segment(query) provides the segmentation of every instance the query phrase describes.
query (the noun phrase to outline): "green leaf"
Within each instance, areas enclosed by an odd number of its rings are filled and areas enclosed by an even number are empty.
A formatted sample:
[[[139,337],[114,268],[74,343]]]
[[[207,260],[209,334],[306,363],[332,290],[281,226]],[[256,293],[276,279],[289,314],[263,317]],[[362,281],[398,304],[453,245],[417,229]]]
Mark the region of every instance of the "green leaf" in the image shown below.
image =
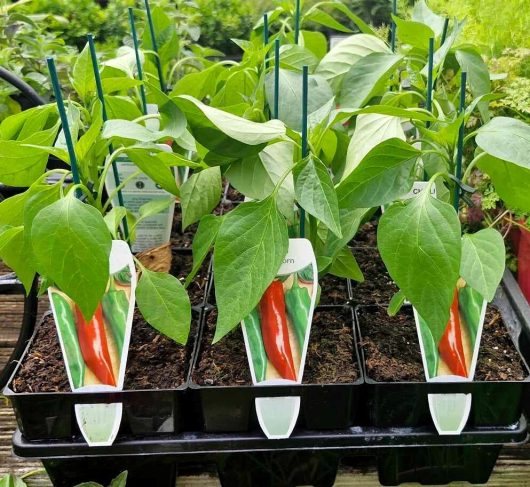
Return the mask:
[[[23,226],[13,227],[6,227],[2,226],[3,231],[0,235],[0,258],[9,267],[14,270],[17,276],[24,286],[27,293],[29,293],[35,274],[35,270],[31,262],[27,257],[27,249],[25,245],[24,230]]]
[[[342,237],[340,238],[329,232],[326,240],[326,255],[333,258],[356,234],[360,225],[364,220],[370,209],[345,207],[347,208],[340,208],[339,215]]]
[[[258,155],[232,163],[224,175],[236,189],[251,199],[260,200],[264,199],[274,191],[276,185],[287,170],[293,166],[293,144],[287,140],[269,145]],[[278,209],[288,220],[292,221],[294,216],[294,184],[292,174],[289,174],[282,183],[278,191],[277,198]]]
[[[111,238],[103,218],[95,208],[85,204],[70,195],[46,207],[35,216],[31,228],[31,241],[36,261],[36,268],[40,274],[52,280],[71,298],[77,303],[86,319],[91,318],[108,284],[109,270],[109,257],[112,243]]]
[[[89,94],[95,90],[95,78],[92,66],[88,42],[77,57],[73,67],[72,76],[72,85],[81,99],[86,103]]]
[[[470,287],[481,294],[487,301],[491,302],[494,297],[498,286],[502,278],[505,267],[505,250],[504,241],[500,233],[496,230],[492,228],[485,228],[473,234],[465,234],[462,238],[462,251],[460,267],[460,275]]]
[[[175,197],[170,197],[166,198],[154,199],[142,205],[139,209],[139,215],[136,224],[141,221],[152,216],[164,211],[172,205],[175,201]]]
[[[342,236],[341,232],[337,196],[333,183],[326,167],[319,159],[314,156],[310,156],[295,166],[293,172],[296,198],[301,207],[305,209],[308,213],[324,223],[338,238]]]
[[[279,78],[279,103],[278,118],[293,130],[301,131],[302,127],[302,92],[303,82],[301,73],[280,69]],[[308,114],[315,112],[327,103],[333,98],[333,93],[329,85],[325,79],[319,76],[309,75],[308,80]],[[266,76],[265,83],[266,97],[270,107],[274,106],[274,72]]]
[[[120,92],[127,91],[131,88],[138,87],[143,83],[139,80],[133,79],[125,77],[114,77],[110,78],[106,78],[102,79],[102,86],[104,93],[109,94]]]
[[[127,155],[133,163],[161,187],[170,193],[179,196],[179,189],[176,184],[175,176],[171,170],[163,161],[159,154],[165,154],[162,152],[154,152],[148,149],[131,148],[127,150]]]
[[[349,71],[352,66],[362,58],[374,52],[389,53],[390,51],[386,44],[376,36],[364,34],[357,34],[340,41],[323,58],[316,69],[315,73],[323,76],[332,86],[336,94],[340,91],[344,75]]]
[[[400,311],[402,307],[405,302],[406,298],[404,294],[401,290],[398,290],[392,297],[388,306],[387,312],[389,316],[395,316]]]
[[[189,297],[181,282],[175,277],[166,273],[154,272],[142,267],[142,273],[136,291],[136,298],[139,309],[146,321],[158,331],[176,342],[184,345],[187,341],[189,335],[191,320],[191,306]]]
[[[220,203],[222,184],[220,168],[218,166],[205,169],[190,176],[181,187],[182,224],[183,230],[192,224],[200,220],[201,217],[211,212]]]
[[[475,140],[478,146],[485,152],[495,157],[515,164],[524,168],[530,169],[530,125],[516,119],[505,117],[495,117],[488,123],[479,129]]]
[[[104,219],[108,229],[111,234],[113,238],[118,239],[118,230],[123,220],[127,216],[127,211],[125,207],[118,206],[113,208],[105,215]]]
[[[310,72],[314,71],[319,62],[319,60],[315,54],[307,48],[294,44],[288,44],[280,46],[280,68],[291,70],[302,71],[304,65],[307,65]]]
[[[318,9],[321,7],[329,7],[330,9],[337,10],[342,14],[347,16],[357,27],[360,31],[366,34],[376,35],[375,31],[366,23],[358,16],[353,13],[348,7],[347,5],[339,1],[332,0],[330,1],[324,1],[314,4],[308,12],[314,9]]]
[[[530,192],[528,189],[530,186],[530,169],[525,168],[488,155],[482,157],[478,163],[479,169],[484,172],[490,177],[496,192],[501,198],[508,208],[526,213],[530,213]]]
[[[325,55],[328,49],[328,42],[326,36],[321,32],[315,31],[301,30],[299,38],[300,45],[312,52],[318,59],[322,59]],[[294,42],[294,33],[291,38],[291,33],[289,33],[288,38],[292,45]]]
[[[214,270],[216,301],[219,313],[214,342],[219,340],[228,333],[244,318],[252,311],[275,276],[288,250],[288,230],[284,217],[278,212],[274,197],[269,197],[263,201],[243,203],[225,216],[216,240],[214,252]]]
[[[364,276],[352,252],[348,247],[342,248],[334,259],[329,270],[329,273],[338,277],[350,279],[360,282],[364,282]]]
[[[7,475],[1,478],[0,481],[0,487],[27,487],[27,485],[21,478],[14,476],[10,474],[7,474]]]
[[[133,100],[129,97],[114,96],[104,95],[108,117],[110,119],[122,119],[130,121],[141,117],[143,114]]]
[[[368,153],[382,142],[390,139],[397,138],[405,141],[406,137],[401,123],[401,119],[397,117],[378,114],[362,114],[357,116],[354,132],[349,143],[346,158],[346,163],[342,179],[346,178],[358,165]]]
[[[412,14],[412,20],[416,22],[420,22],[430,27],[433,31],[436,37],[441,37],[443,30],[445,21],[444,17],[436,14],[431,10],[429,8],[424,0],[420,0],[415,3],[414,8]]]
[[[107,60],[101,64],[115,68],[127,74],[130,78],[134,78],[134,74],[136,70],[136,59],[135,52],[133,48],[129,46],[121,46],[117,52],[117,57]],[[140,51],[140,58],[142,65],[144,61],[144,55],[142,51]]]
[[[237,159],[260,152],[268,142],[285,135],[285,127],[283,123],[277,120],[261,123],[254,122],[206,105],[191,97],[182,95],[173,99],[186,116],[191,130],[194,136],[199,143],[211,151],[222,156]]]
[[[393,138],[382,142],[370,151],[348,177],[341,182],[337,189],[337,194],[340,207],[355,207],[368,208],[383,205],[394,201],[411,189],[415,179],[414,167],[421,152],[409,144],[397,138]]]
[[[430,327],[436,342],[440,340],[447,324],[450,308],[459,274],[461,251],[460,223],[453,206],[438,200],[430,195],[428,186],[415,198],[410,199],[405,203],[396,203],[386,210],[380,220],[377,237],[379,250],[390,275]]]
[[[248,102],[254,96],[259,81],[255,70],[249,69],[239,69],[230,75],[226,80],[224,84],[212,100],[211,106],[221,107],[225,106],[226,107]]]
[[[404,20],[397,16],[392,15],[392,18],[396,24],[397,37],[401,43],[424,50],[428,50],[429,46],[429,39],[435,37],[433,30],[429,26],[419,22]]]
[[[303,17],[303,22],[313,22],[324,26],[337,31],[349,33],[352,32],[349,28],[343,25],[335,19],[329,14],[317,8],[311,8]]]
[[[129,472],[125,471],[121,473],[120,473],[117,477],[113,479],[109,486],[110,487],[126,487],[127,477],[128,477],[128,473]]]
[[[135,140],[141,142],[156,142],[159,138],[159,132],[150,130],[140,123],[133,122],[126,120],[109,120],[103,124],[102,137],[108,139],[115,137],[126,139]]]
[[[488,94],[491,90],[491,86],[489,70],[480,53],[473,46],[464,46],[457,49],[455,53],[456,58],[461,67],[462,71],[467,72],[467,78],[469,86],[474,98]],[[488,122],[490,118],[487,101],[482,101],[478,103],[479,111],[484,122]]]
[[[209,214],[202,217],[193,240],[192,246],[193,260],[193,267],[186,279],[185,284],[186,288],[190,284],[199,270],[213,245],[216,239],[224,217],[211,214]]]
[[[389,79],[403,59],[400,55],[375,52],[364,57],[354,64],[344,77],[339,96],[339,103],[342,107],[359,108],[363,107],[374,96],[382,94]]]

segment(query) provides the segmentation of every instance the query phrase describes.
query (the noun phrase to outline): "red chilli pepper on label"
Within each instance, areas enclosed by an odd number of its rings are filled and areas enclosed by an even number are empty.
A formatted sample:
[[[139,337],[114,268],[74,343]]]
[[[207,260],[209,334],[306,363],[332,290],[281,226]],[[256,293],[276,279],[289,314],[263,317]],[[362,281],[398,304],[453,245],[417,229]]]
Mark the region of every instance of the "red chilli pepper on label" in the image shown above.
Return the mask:
[[[455,290],[454,298],[450,311],[450,317],[444,333],[438,347],[439,352],[442,359],[447,365],[453,374],[458,376],[467,377],[467,370],[462,341],[461,328],[459,310],[458,290]]]
[[[265,350],[269,359],[282,378],[290,380],[296,381],[296,374],[289,339],[283,284],[279,281],[275,279],[267,289],[262,298],[259,305],[261,320],[261,328]]]
[[[87,366],[94,374],[101,383],[113,386],[117,385],[114,377],[110,355],[108,347],[101,303],[100,302],[91,320],[87,322],[76,303],[75,310],[77,331],[81,352],[84,360]]]

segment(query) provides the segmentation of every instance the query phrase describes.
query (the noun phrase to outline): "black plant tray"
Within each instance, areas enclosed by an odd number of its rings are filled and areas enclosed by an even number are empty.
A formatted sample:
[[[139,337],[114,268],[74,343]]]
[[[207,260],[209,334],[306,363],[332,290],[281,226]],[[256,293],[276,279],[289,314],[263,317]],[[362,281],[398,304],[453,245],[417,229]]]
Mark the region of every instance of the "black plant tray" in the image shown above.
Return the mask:
[[[361,348],[360,352],[365,380],[365,408],[368,424],[380,427],[414,427],[432,424],[428,403],[428,393],[473,393],[472,404],[468,422],[469,426],[503,427],[516,423],[522,412],[524,403],[530,389],[530,375],[522,381],[475,381],[464,383],[390,382],[378,382],[367,376],[364,352]],[[519,312],[511,303],[507,296],[506,285],[504,281],[497,291],[494,303],[499,310],[517,350],[521,339],[529,333]],[[362,339],[359,327],[359,315],[376,307],[372,306],[358,306],[355,311],[359,335]],[[528,373],[528,366],[524,356],[522,356]]]
[[[180,432],[185,427],[190,427],[188,417],[190,413],[187,408],[187,379],[182,385],[175,389],[126,390],[118,392],[100,392],[86,393],[56,392],[15,393],[10,386],[18,371],[20,363],[14,371],[7,385],[2,392],[10,401],[14,410],[18,426],[28,440],[45,440],[68,439],[80,434],[74,411],[75,404],[109,403],[123,402],[123,415],[119,435],[161,435]],[[185,379],[189,376],[198,327],[190,334],[190,349],[188,371]],[[27,345],[20,362],[21,364],[35,337],[38,326]],[[195,322],[200,322],[201,311],[194,309]],[[52,313],[48,311],[44,316]]]
[[[206,432],[246,432],[259,428],[255,410],[255,397],[301,396],[301,407],[297,426],[314,430],[324,430],[343,429],[355,424],[358,416],[363,380],[359,353],[356,346],[354,351],[359,369],[359,380],[350,384],[304,384],[288,386],[202,386],[193,381],[193,371],[196,367],[201,353],[202,339],[205,327],[206,317],[211,308],[205,310],[201,323],[189,384],[191,400],[195,410],[200,412],[199,429]],[[352,328],[354,344],[357,343],[353,318],[353,308],[345,306],[352,314]],[[341,306],[324,306],[316,309],[345,308]]]
[[[13,438],[14,453],[23,458],[41,458],[56,487],[70,486],[91,479],[105,484],[123,470],[129,469],[128,487],[151,485],[173,487],[176,473],[192,466],[205,470],[207,465],[217,465],[222,487],[289,487],[299,485],[333,486],[339,462],[342,458],[359,455],[377,457],[380,480],[386,485],[417,479],[430,482],[442,478],[437,472],[445,471],[444,481],[467,480],[475,483],[487,480],[495,463],[500,446],[504,444],[521,444],[527,440],[527,422],[523,415],[517,424],[507,428],[468,428],[459,436],[440,436],[431,428],[384,429],[371,427],[356,427],[326,432],[295,430],[291,438],[283,440],[267,440],[261,432],[232,434],[183,433],[166,437],[146,437],[136,440],[120,437],[112,447],[88,447],[82,440],[38,442],[27,441],[17,429]],[[464,466],[471,467],[470,461],[474,462],[472,471],[463,471]],[[453,461],[454,469],[447,463]]]

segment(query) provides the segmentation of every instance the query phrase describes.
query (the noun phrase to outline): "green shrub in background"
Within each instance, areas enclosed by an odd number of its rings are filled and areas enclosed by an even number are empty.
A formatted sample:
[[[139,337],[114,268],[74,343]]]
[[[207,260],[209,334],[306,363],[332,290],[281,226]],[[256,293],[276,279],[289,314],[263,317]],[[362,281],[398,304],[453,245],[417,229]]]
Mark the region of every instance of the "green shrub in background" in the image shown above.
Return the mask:
[[[480,45],[484,54],[489,57],[499,57],[506,48],[530,48],[530,36],[528,32],[530,25],[530,0],[427,0],[429,7],[437,13],[446,15],[452,18],[456,17],[460,19],[466,18],[466,23],[460,40]],[[403,13],[410,9],[414,2],[413,0],[399,0],[400,11]]]

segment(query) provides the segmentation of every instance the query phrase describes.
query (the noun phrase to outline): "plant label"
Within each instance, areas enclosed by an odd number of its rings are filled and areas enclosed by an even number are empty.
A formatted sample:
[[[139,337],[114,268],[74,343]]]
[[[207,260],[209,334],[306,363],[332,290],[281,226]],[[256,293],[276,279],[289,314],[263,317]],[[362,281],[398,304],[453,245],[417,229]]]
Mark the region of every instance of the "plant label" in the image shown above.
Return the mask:
[[[401,200],[405,200],[413,198],[419,195],[426,187],[429,183],[426,181],[415,181],[410,191],[398,199]],[[437,196],[437,192],[435,184],[432,184],[430,191],[431,195],[436,198]],[[391,204],[381,205],[381,211],[384,212]]]
[[[154,215],[142,219],[135,227],[135,240],[132,246],[133,253],[139,252],[168,243],[170,239],[174,213],[175,203],[173,203],[162,211]],[[153,201],[166,199],[173,196],[157,185],[150,177],[143,173],[132,178],[122,190],[123,203],[126,209],[138,217],[140,208],[145,204]],[[132,176],[139,168],[125,157],[117,157],[116,164],[120,183]],[[109,194],[115,190],[116,186],[112,169],[107,176],[105,185]],[[160,149],[171,153],[171,148],[164,144],[159,144]],[[112,201],[114,206],[120,206],[117,195]]]
[[[487,304],[483,297],[460,279],[457,284],[450,314],[450,318],[440,340],[436,343],[430,327],[414,308],[414,315],[417,328],[426,380],[430,382],[469,382],[473,380],[479,351],[483,325]],[[455,435],[461,433],[467,422],[471,406],[472,394],[428,394],[428,400],[432,418],[437,430],[440,435]]]
[[[126,242],[119,240],[113,240],[109,262],[110,275],[107,289],[91,320],[86,320],[76,303],[56,287],[49,287],[48,294],[70,385],[73,392],[96,392],[121,391],[123,387],[135,302],[136,272],[132,255]],[[117,403],[103,404],[75,404],[75,414],[80,430],[89,446],[108,446],[113,443],[118,432],[122,416],[122,403]]]
[[[276,277],[265,292],[258,305],[242,322],[243,335],[253,384],[258,386],[300,384],[303,376],[313,314],[317,296],[318,274],[316,261],[311,242],[306,239],[297,238],[289,240],[289,248]],[[300,396],[260,397],[255,400],[257,416],[262,430],[269,439],[287,438],[291,435],[298,417],[300,406]]]

